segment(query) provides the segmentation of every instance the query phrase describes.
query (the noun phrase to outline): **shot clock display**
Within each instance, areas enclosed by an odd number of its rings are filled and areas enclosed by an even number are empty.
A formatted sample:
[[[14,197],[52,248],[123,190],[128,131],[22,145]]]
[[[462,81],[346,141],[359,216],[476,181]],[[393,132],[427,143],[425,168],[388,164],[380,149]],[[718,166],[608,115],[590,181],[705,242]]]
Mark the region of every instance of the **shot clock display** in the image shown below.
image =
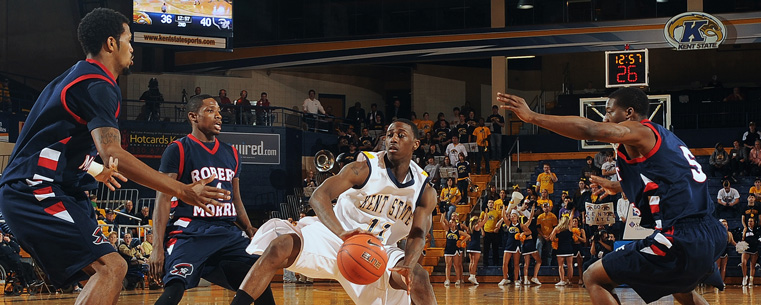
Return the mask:
[[[643,50],[611,51],[605,52],[606,60],[606,88],[617,87],[640,86],[648,86],[648,73],[649,69],[648,62],[648,52],[646,48]]]

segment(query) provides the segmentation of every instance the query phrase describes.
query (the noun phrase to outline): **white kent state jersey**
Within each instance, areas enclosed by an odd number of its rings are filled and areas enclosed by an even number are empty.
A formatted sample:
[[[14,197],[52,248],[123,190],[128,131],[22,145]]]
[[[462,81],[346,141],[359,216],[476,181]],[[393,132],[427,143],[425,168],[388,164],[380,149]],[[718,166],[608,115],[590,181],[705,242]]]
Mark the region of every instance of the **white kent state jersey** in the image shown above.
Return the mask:
[[[370,170],[369,177],[364,184],[355,186],[340,195],[334,208],[335,214],[345,230],[360,228],[374,234],[386,245],[395,245],[398,241],[407,236],[411,228],[414,211],[420,200],[423,191],[428,179],[427,173],[415,163],[410,161],[408,177],[398,179],[385,164],[384,153],[363,152],[365,158]]]

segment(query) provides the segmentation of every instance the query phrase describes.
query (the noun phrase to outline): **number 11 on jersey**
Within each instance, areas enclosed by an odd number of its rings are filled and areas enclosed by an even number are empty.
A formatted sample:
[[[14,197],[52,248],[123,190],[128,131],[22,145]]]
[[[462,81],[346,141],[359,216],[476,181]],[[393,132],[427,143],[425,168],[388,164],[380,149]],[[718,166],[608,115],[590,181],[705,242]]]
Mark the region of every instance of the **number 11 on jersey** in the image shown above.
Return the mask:
[[[378,225],[381,221],[377,218],[373,218],[367,230],[370,233],[376,235],[383,242],[385,242],[385,237],[384,235],[391,226],[391,224],[386,222],[382,226],[378,226]],[[382,228],[380,232],[376,233],[372,231],[377,227]]]

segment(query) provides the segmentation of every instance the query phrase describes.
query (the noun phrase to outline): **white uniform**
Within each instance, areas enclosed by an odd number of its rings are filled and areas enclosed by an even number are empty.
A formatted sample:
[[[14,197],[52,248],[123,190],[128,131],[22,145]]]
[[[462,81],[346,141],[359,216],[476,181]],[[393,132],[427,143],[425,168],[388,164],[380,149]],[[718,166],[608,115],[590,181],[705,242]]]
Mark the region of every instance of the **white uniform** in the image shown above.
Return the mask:
[[[411,227],[414,211],[419,202],[429,176],[415,162],[410,162],[408,177],[398,180],[386,166],[384,160],[384,153],[363,152],[370,171],[366,182],[346,191],[339,196],[334,211],[344,230],[359,228],[370,232],[383,241],[388,256],[387,269],[395,266],[404,256],[404,251],[395,246],[397,242],[408,235]],[[389,282],[391,274],[389,270],[377,281],[368,285],[356,285],[345,279],[338,270],[337,261],[337,253],[344,242],[326,227],[319,220],[308,224],[300,224],[295,227],[286,221],[278,219],[271,219],[258,230],[247,249],[250,254],[262,254],[266,248],[277,236],[294,233],[300,236],[302,241],[302,249],[296,261],[286,269],[314,278],[323,278],[337,280],[356,304],[368,305],[393,304],[410,304],[410,298],[404,290],[393,289]]]

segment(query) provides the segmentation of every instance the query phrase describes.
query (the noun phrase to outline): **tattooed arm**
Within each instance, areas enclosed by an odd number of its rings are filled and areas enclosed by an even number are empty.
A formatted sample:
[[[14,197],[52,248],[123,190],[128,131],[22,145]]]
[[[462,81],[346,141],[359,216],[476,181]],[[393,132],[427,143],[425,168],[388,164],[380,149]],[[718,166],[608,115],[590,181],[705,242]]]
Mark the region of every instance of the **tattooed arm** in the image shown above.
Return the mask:
[[[346,232],[335,215],[331,201],[339,196],[343,192],[356,185],[363,185],[370,174],[370,170],[366,162],[355,161],[345,166],[338,174],[327,179],[314,191],[309,201],[317,216],[323,224],[335,234],[345,240],[347,237],[363,232],[359,227]]]
[[[108,160],[112,157],[119,160],[119,172],[129,179],[147,187],[154,189],[163,193],[178,197],[184,202],[201,207],[208,213],[213,214],[206,204],[218,204],[217,199],[229,199],[229,191],[213,187],[205,186],[216,178],[213,176],[188,185],[183,184],[178,181],[158,172],[139,160],[121,147],[121,135],[118,129],[110,127],[100,127],[91,131],[91,135],[95,144],[97,150],[103,160]]]

